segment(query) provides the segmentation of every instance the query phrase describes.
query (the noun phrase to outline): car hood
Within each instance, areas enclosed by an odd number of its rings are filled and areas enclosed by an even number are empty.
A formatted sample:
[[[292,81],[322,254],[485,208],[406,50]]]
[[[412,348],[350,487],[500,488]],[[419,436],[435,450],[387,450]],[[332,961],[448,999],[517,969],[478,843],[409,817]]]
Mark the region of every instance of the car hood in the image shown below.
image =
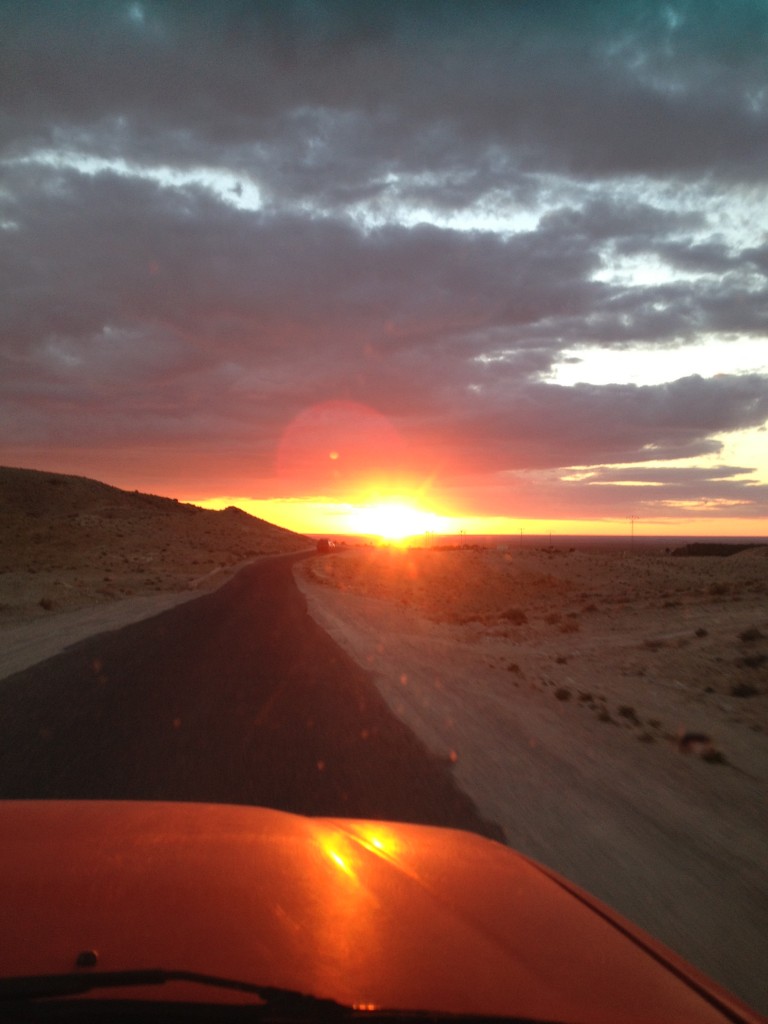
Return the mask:
[[[759,1020],[747,1008],[606,907],[550,871],[502,845],[469,833],[433,827],[372,821],[304,817],[260,808],[200,804],[80,801],[0,801],[0,976],[71,973],[82,950],[96,952],[95,972],[154,968],[181,969],[296,990],[350,1005],[589,1022]],[[166,991],[123,993],[135,998],[179,998],[178,986]],[[182,998],[219,999],[212,990],[186,990]]]

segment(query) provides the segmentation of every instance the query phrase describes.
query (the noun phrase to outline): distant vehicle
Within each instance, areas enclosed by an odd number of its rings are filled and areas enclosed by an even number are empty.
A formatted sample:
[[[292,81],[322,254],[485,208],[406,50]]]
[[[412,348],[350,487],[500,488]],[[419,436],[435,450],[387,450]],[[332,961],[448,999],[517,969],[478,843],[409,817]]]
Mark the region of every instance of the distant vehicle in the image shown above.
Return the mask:
[[[467,832],[421,825],[334,818],[309,818],[265,808],[192,803],[0,800],[0,1016],[13,1021],[191,1021],[336,1021],[364,1018],[371,1022],[441,1021],[468,1022],[492,1016],[509,1022],[712,1024],[725,1021],[756,1024],[763,1018],[600,902],[550,870],[498,843]]]
[[[324,539],[317,540],[317,553],[331,553],[336,547],[334,540]]]

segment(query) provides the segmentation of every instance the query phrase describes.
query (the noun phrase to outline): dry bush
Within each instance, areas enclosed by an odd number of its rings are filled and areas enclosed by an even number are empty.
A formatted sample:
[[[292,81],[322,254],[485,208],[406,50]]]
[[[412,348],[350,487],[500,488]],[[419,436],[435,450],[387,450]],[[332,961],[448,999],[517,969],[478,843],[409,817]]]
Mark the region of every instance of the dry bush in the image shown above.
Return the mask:
[[[738,667],[744,667],[756,669],[761,667],[768,662],[768,655],[762,654],[754,654],[738,658],[735,663]]]
[[[646,639],[643,643],[643,647],[648,650],[655,651],[664,648],[666,645],[666,641],[659,639]]]
[[[708,763],[723,764],[728,763],[722,752],[712,747],[702,752],[700,756],[702,760]]]
[[[634,708],[632,706],[622,705],[618,707],[617,711],[620,716],[636,724],[640,723]]]
[[[759,695],[759,690],[751,684],[740,682],[731,686],[730,692],[731,696],[741,698],[746,698]]]
[[[526,614],[521,608],[509,608],[500,614],[499,618],[504,619],[515,625],[522,625],[527,623],[528,619]]]
[[[739,639],[743,642],[753,642],[757,640],[764,639],[765,636],[759,628],[752,626],[739,633]]]

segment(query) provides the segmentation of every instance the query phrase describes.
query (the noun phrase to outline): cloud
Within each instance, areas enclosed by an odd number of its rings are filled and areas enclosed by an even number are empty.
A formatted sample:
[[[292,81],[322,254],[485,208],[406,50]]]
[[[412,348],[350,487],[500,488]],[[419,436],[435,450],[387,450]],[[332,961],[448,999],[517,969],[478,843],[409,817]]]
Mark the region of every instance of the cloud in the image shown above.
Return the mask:
[[[763,82],[768,15],[760,2],[646,2],[530,5],[502,3],[261,3],[56,3],[0,4],[0,89],[3,95],[0,271],[9,299],[0,306],[0,424],[7,457],[45,450],[173,451],[180,480],[184,452],[234,488],[238,478],[299,495],[303,481],[289,478],[285,458],[286,433],[335,402],[385,418],[393,446],[377,451],[376,472],[496,495],[510,474],[547,474],[566,468],[716,456],[724,435],[768,420],[768,379],[763,373],[697,378],[695,352],[700,339],[763,337],[768,327],[768,259],[757,213],[768,146],[768,93]],[[557,386],[548,377],[559,361],[595,344],[620,349],[691,350],[690,373],[658,385]],[[360,453],[318,473],[311,485],[338,493],[366,468]],[[744,477],[714,472],[707,486],[764,498]],[[605,470],[581,491],[590,495],[620,483]],[[559,494],[558,487],[538,476],[535,494]],[[680,494],[700,481],[676,475]],[[209,452],[225,452],[212,468]]]
[[[227,162],[270,145],[297,160],[295,175],[282,187],[306,192],[311,169],[340,170],[343,158],[357,154],[340,180],[367,178],[372,164],[413,172],[433,171],[452,150],[454,167],[469,167],[495,147],[503,165],[516,155],[527,165],[586,175],[718,172],[754,180],[767,144],[760,130],[765,115],[764,64],[768,15],[760,2],[627,2],[615,11],[600,3],[585,3],[576,13],[568,0],[555,0],[546,6],[487,2],[482,4],[364,0],[331,5],[287,1],[251,5],[223,0],[214,10],[185,3],[107,5],[80,0],[64,5],[33,1],[22,6],[6,2],[0,12],[5,40],[2,87],[11,140],[55,140],[58,131],[87,132],[122,125],[122,147],[179,160],[218,148]],[[361,136],[358,119],[371,126]]]
[[[452,439],[471,439],[472,445],[480,453],[485,471],[536,469],[614,463],[634,463],[661,459],[672,460],[709,455],[720,446],[711,439],[720,433],[761,425],[768,417],[768,378],[756,375],[730,377],[724,376],[707,380],[694,376],[658,386],[614,385],[600,386],[580,385],[570,388],[534,383],[513,390],[493,384],[475,394],[473,411],[466,409],[453,425]]]

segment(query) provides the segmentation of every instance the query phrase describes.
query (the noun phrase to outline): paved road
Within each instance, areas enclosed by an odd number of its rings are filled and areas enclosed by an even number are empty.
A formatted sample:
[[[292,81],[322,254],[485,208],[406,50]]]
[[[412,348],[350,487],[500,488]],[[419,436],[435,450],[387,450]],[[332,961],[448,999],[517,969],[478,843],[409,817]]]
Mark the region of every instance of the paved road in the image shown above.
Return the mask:
[[[0,692],[0,798],[55,798],[193,800],[261,805],[310,814],[360,816],[462,827],[500,838],[500,829],[480,818],[470,800],[455,786],[449,766],[432,756],[410,730],[391,714],[368,676],[309,616],[292,574],[293,555],[254,562],[217,591],[139,623],[80,642],[56,656],[4,680]]]

